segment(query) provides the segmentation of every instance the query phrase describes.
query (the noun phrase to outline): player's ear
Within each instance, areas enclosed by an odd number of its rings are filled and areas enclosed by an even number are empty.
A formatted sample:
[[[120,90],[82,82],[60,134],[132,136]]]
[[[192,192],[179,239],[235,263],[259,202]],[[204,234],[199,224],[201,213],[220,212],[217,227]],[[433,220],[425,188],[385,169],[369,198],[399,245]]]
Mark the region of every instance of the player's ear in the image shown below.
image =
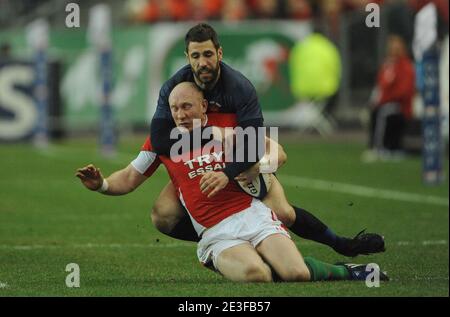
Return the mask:
[[[206,113],[208,106],[208,101],[205,99],[203,99],[202,102],[202,112],[203,114]]]
[[[217,49],[218,61],[222,61],[223,55],[223,51],[222,47],[219,47],[218,51]]]
[[[189,64],[189,56],[187,51],[184,51],[184,54]]]

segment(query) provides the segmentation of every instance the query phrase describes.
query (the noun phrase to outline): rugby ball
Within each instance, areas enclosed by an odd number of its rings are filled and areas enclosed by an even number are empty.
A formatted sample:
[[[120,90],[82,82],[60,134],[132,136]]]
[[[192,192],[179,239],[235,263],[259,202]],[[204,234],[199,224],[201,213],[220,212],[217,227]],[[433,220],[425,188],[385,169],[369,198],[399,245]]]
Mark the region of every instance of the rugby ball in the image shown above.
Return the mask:
[[[271,182],[271,174],[264,173],[260,173],[256,179],[250,182],[244,181],[238,181],[237,183],[238,185],[244,192],[253,197],[261,200],[266,196],[270,188]]]

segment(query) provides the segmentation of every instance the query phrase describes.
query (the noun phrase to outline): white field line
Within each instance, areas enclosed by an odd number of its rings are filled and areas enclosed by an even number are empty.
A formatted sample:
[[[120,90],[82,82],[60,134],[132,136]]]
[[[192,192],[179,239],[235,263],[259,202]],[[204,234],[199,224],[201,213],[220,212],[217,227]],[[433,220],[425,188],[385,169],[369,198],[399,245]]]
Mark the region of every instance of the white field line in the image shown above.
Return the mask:
[[[102,249],[111,248],[115,248],[119,249],[126,248],[128,249],[133,248],[146,248],[150,249],[155,248],[181,248],[188,247],[192,248],[196,247],[196,243],[184,242],[172,242],[168,243],[162,242],[156,242],[151,244],[135,243],[127,244],[113,243],[109,244],[93,243],[77,244],[63,245],[47,244],[25,245],[8,245],[6,244],[0,245],[0,249],[4,249],[23,250],[23,251],[41,249],[50,249],[73,248],[98,248]],[[425,240],[423,241],[400,241],[389,243],[387,245],[400,246],[419,246],[442,245],[447,245],[447,240]],[[299,247],[309,245],[317,244],[310,241],[302,241],[296,243]]]
[[[329,191],[360,196],[393,200],[415,203],[419,203],[443,206],[449,206],[449,199],[437,196],[416,194],[412,193],[381,189],[374,188],[363,186],[344,183],[315,179],[294,176],[282,175],[281,173],[280,178],[282,185],[294,186],[325,191]]]
[[[365,186],[349,184],[317,179],[306,178],[302,177],[279,174],[283,185],[300,187],[324,191],[328,191],[374,198],[402,201],[412,203],[419,203],[443,206],[449,206],[449,199],[437,196],[427,195],[390,190],[373,188]],[[74,149],[69,149],[57,146],[51,146],[48,151],[37,152],[45,156],[56,158],[68,158],[70,153],[85,153],[84,150]],[[119,164],[124,164],[124,162],[131,162],[137,155],[121,152],[117,152],[113,160],[109,161]],[[156,172],[161,173],[165,169],[158,168]],[[96,155],[100,155],[98,152]]]
[[[399,278],[395,279],[396,282],[397,281],[408,281],[412,280],[416,281],[434,281],[449,280],[449,277],[419,277],[417,276],[411,279],[403,279]],[[390,280],[394,280],[394,279],[392,279]]]

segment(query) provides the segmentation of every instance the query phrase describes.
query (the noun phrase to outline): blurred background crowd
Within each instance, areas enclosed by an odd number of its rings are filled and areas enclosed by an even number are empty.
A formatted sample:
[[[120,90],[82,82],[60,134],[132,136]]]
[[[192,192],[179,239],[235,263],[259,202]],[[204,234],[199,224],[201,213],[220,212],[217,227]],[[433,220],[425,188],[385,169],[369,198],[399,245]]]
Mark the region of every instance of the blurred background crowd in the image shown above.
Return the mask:
[[[115,21],[119,23],[145,23],[195,21],[212,21],[235,22],[247,20],[270,19],[293,20],[313,20],[316,25],[322,25],[333,39],[337,37],[342,17],[356,11],[364,11],[366,6],[371,3],[383,6],[397,7],[391,11],[397,11],[391,19],[393,24],[397,17],[401,20],[411,19],[413,14],[418,11],[425,5],[432,1],[437,6],[441,20],[448,25],[449,19],[449,9],[448,0],[127,0],[123,1],[115,0],[106,1],[114,7],[113,13]],[[7,27],[24,24],[28,20],[43,14],[48,15],[50,19],[57,23],[61,19],[60,8],[66,1],[44,0],[0,0],[0,27]],[[82,10],[102,1],[86,0],[81,7]],[[403,31],[411,33],[411,29]],[[405,32],[405,36],[412,35]]]
[[[208,20],[239,21],[249,19],[289,19],[298,20],[321,19],[333,24],[337,24],[340,17],[345,13],[356,10],[364,10],[365,6],[370,3],[381,5],[404,4],[407,9],[417,11],[426,4],[430,2],[429,0],[407,0],[403,1],[393,0],[131,0],[119,1],[107,1],[115,7],[122,7],[122,10],[116,11],[116,15],[121,17],[125,21],[143,23],[151,23],[163,21],[185,21]],[[62,1],[46,0],[18,0],[14,1],[0,0],[0,6],[2,10],[0,14],[0,21],[2,26],[7,26],[18,20],[23,21],[28,16],[41,13],[58,7],[57,3]],[[444,20],[448,22],[448,0],[433,0]],[[99,1],[86,0],[81,2],[91,5]]]
[[[225,60],[243,72],[256,86],[268,124],[316,130],[321,134],[329,134],[336,129],[363,129],[369,133],[368,141],[369,147],[402,148],[404,134],[416,143],[415,150],[421,150],[421,133],[420,127],[423,104],[417,89],[420,76],[416,76],[416,67],[413,54],[414,30],[414,18],[419,11],[431,3],[435,6],[438,18],[437,29],[439,45],[448,48],[449,0],[150,0],[68,1],[46,0],[0,0],[0,60],[31,58],[27,50],[23,33],[31,21],[43,17],[50,25],[49,60],[56,63],[57,80],[53,83],[61,92],[61,112],[66,114],[66,127],[69,132],[92,122],[93,112],[83,112],[84,93],[91,90],[89,84],[93,62],[86,55],[85,34],[91,8],[98,4],[106,4],[110,7],[113,36],[115,100],[113,104],[117,106],[119,126],[146,125],[150,120],[154,105],[137,108],[137,104],[146,105],[154,103],[159,86],[184,63],[182,49],[173,42],[170,34],[177,33],[180,40],[186,30],[196,22],[207,21],[218,27],[219,34],[224,40]],[[79,4],[81,28],[77,30],[67,28],[65,6],[71,2]],[[447,124],[443,120],[444,131],[448,129],[448,89],[442,88],[448,85],[448,63],[442,67],[441,100],[443,112],[447,114]],[[379,27],[367,27],[367,15],[373,12],[367,7],[374,4],[378,6],[381,18]],[[377,120],[393,111],[396,116],[383,118],[388,126],[384,134],[389,140],[377,140]],[[159,65],[166,63],[158,58],[163,53],[175,60],[161,70]],[[159,43],[150,43],[142,52],[142,46],[150,37]],[[379,111],[383,105],[390,105],[390,111]],[[312,103],[315,113],[305,111]],[[304,107],[299,112],[298,101],[302,101]],[[145,36],[143,30],[150,30],[151,37]],[[148,67],[145,76],[140,68]],[[279,113],[272,121],[271,113]],[[158,45],[163,52],[155,53]],[[83,93],[74,94],[77,89]]]

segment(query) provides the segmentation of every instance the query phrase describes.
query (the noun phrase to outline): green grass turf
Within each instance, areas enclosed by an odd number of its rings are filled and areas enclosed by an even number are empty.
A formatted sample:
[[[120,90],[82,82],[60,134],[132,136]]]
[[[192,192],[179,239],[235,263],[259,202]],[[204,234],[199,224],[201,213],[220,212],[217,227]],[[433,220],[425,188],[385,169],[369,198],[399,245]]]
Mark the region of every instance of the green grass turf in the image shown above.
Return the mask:
[[[75,140],[52,146],[49,152],[42,152],[25,145],[0,145],[0,296],[442,296],[448,296],[448,232],[448,205],[443,205],[366,197],[333,191],[332,184],[329,190],[319,190],[302,186],[284,186],[290,201],[311,211],[338,233],[351,236],[363,228],[385,234],[388,251],[382,254],[351,259],[340,256],[329,248],[306,240],[294,238],[302,253],[326,261],[374,262],[389,273],[392,280],[370,289],[362,282],[327,282],[305,283],[249,284],[233,283],[202,267],[197,261],[195,244],[177,241],[158,233],[149,220],[149,213],[153,202],[168,179],[163,168],[131,195],[117,197],[108,197],[85,190],[74,176],[75,169],[89,163],[98,165],[106,175],[128,164],[135,156],[143,137],[122,140],[118,157],[112,160],[105,159],[98,155],[94,140]],[[381,162],[363,165],[359,159],[364,145],[353,142],[316,141],[284,145],[289,157],[288,162],[279,173],[281,181],[287,175],[345,183],[389,190],[448,198],[448,180],[442,186],[426,187],[420,182],[421,163],[419,157],[409,158],[401,162]],[[65,284],[67,263],[76,263],[80,266],[81,288],[68,288]]]

